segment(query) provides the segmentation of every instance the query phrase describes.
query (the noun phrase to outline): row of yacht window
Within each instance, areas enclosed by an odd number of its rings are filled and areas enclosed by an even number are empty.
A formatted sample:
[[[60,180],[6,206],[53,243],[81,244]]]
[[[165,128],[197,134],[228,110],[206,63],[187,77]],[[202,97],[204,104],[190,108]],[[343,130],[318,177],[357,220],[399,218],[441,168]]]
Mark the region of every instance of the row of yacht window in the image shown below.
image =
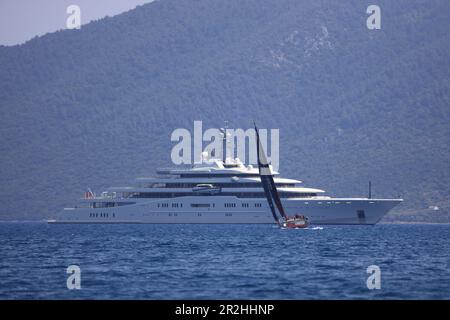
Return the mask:
[[[136,204],[133,202],[90,202],[90,208],[108,208],[121,206],[129,204]],[[215,208],[216,204],[214,203],[192,203],[189,205],[193,208],[211,208],[209,207]],[[170,204],[170,208],[183,208],[183,203],[174,203]],[[234,208],[238,205],[235,203],[224,203],[224,208]],[[169,203],[158,203],[157,206],[159,208],[169,208]],[[249,208],[251,204],[247,203],[241,203],[241,208]],[[261,203],[254,203],[253,206],[256,207],[261,207]]]
[[[265,198],[265,194],[262,192],[229,192],[211,193],[173,192],[137,192],[133,193],[124,193],[123,196],[125,198],[173,198],[187,196],[232,196],[240,198]],[[305,198],[314,197],[318,195],[316,193],[294,192],[279,192],[280,198]]]
[[[122,206],[131,204],[135,204],[135,202],[94,202],[90,203],[90,208],[106,208]]]
[[[94,218],[99,218],[97,217],[104,218],[108,218],[110,217],[115,218],[115,213],[110,213],[112,214],[103,212],[101,213],[90,213],[89,217]]]
[[[199,185],[199,183],[186,183],[178,182],[176,183],[157,183],[145,184],[144,187],[149,188],[193,188]],[[211,185],[215,187],[226,188],[261,188],[262,184],[259,182],[252,183],[252,182],[245,183],[233,182],[227,183],[214,183]],[[295,183],[276,183],[276,187],[282,188],[295,187]]]
[[[213,203],[192,203],[191,202],[190,207],[195,208],[215,208],[217,204]],[[236,208],[237,204],[235,203],[225,203],[222,205],[226,208]],[[183,203],[172,203],[171,206],[173,208],[183,208]],[[157,206],[159,208],[169,208],[169,204],[167,203],[158,203]],[[251,204],[247,203],[242,203],[241,206],[243,208],[249,208]],[[261,203],[254,203],[254,207],[261,207]]]

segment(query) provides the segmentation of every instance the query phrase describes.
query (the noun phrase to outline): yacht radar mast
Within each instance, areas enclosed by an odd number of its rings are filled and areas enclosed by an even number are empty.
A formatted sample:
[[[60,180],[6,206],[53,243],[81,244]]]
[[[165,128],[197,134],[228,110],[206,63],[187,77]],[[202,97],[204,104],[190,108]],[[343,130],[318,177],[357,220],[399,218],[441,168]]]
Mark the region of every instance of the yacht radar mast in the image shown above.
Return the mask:
[[[224,127],[219,129],[222,135],[222,160],[224,164],[228,163],[227,159],[231,159],[228,157],[227,156],[227,152],[229,149],[229,144],[230,140],[229,139],[231,135],[228,131],[229,125],[229,123],[226,119],[224,122]]]

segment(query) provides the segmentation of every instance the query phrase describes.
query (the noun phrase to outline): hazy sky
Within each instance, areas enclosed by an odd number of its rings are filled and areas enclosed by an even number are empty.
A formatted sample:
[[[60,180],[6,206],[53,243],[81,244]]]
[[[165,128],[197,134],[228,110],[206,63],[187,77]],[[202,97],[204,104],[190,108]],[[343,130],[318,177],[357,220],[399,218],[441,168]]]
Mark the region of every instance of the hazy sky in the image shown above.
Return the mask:
[[[69,16],[66,12],[68,5],[78,5],[81,10],[81,23],[85,24],[94,19],[110,16],[132,9],[141,4],[151,2],[154,0],[0,0],[0,45],[12,45],[22,43],[36,36],[66,28],[66,21]]]

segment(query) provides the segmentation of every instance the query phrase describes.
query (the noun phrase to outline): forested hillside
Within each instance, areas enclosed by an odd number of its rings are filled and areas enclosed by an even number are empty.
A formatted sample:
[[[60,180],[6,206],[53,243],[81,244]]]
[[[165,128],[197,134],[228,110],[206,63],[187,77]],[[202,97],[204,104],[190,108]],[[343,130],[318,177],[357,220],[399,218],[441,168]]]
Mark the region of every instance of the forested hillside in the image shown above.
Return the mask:
[[[406,200],[386,220],[450,221],[450,1],[421,1],[417,0],[377,1],[381,9],[382,22],[380,30],[369,30],[366,26],[368,1],[234,0],[160,0],[116,16],[90,23],[79,30],[67,30],[45,35],[18,46],[0,48],[0,219],[40,219],[51,216],[62,207],[72,205],[88,186],[97,191],[113,185],[127,185],[135,176],[152,176],[156,167],[170,165],[170,134],[176,128],[192,129],[194,120],[203,120],[204,128],[221,126],[224,120],[230,121],[230,127],[250,128],[254,119],[263,128],[280,128],[280,171],[283,175],[303,180],[305,185],[326,189],[329,194],[339,196],[366,196],[368,180],[372,180],[374,197],[402,197]],[[438,206],[439,210],[423,211],[430,206]]]

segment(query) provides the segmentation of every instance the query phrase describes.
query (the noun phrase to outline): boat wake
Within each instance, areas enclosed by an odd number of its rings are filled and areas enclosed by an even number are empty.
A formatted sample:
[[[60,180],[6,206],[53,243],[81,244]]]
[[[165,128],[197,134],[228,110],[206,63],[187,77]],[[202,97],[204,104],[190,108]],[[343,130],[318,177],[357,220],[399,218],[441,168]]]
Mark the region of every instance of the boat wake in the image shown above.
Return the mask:
[[[298,228],[289,228],[274,226],[274,228],[280,228],[282,230],[290,229],[303,230],[322,230],[325,228],[318,226],[314,227]]]

